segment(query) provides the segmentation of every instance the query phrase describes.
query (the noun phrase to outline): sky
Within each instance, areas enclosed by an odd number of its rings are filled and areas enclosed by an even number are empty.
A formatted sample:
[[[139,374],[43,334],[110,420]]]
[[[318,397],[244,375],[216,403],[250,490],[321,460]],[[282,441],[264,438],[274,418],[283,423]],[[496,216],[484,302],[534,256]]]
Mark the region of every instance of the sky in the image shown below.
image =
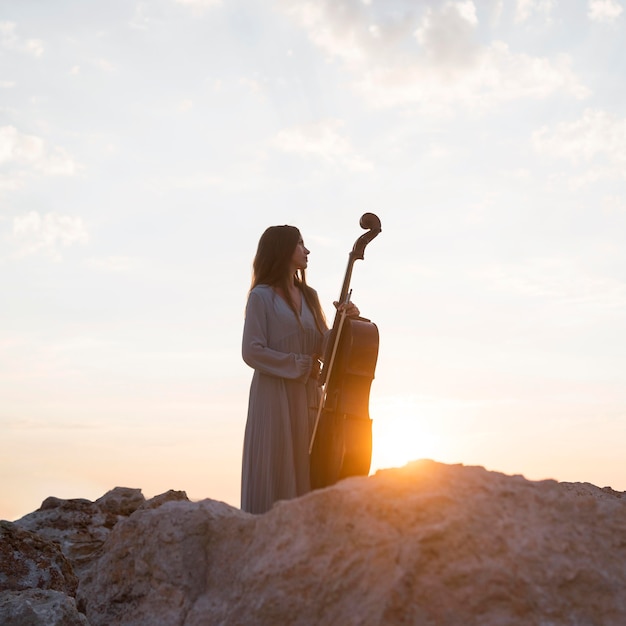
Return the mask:
[[[289,223],[298,226],[310,251],[308,275],[330,320],[363,212],[378,214],[383,229],[354,267],[351,298],[380,329],[380,352],[369,403],[374,425],[373,471],[425,457],[539,479],[579,481],[626,491],[626,148],[626,0],[55,0],[0,0],[0,518],[12,520],[35,510],[47,496],[95,499],[116,486],[141,488],[147,498],[171,489],[185,490],[191,499],[213,498],[239,507],[240,463],[251,370],[241,361],[241,333],[255,247],[266,226]]]

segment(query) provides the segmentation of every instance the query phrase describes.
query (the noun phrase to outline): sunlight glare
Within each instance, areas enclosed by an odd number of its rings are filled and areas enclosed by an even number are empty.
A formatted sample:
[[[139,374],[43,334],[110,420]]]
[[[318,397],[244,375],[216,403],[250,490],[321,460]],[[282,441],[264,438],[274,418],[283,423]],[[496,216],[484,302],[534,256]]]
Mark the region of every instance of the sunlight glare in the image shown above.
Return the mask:
[[[373,418],[373,445],[371,471],[374,472],[379,469],[402,466],[411,461],[424,458],[441,460],[447,449],[446,435],[441,431],[442,421],[434,419],[438,412],[431,402],[421,401],[412,397],[395,397],[386,401],[372,404],[371,411]]]

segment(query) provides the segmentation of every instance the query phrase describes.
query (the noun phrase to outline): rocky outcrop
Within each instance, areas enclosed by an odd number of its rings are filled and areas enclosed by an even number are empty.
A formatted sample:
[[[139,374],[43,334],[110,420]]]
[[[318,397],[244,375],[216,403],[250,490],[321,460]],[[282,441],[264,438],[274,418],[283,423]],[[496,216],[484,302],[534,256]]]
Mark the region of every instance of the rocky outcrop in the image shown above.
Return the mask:
[[[78,580],[68,560],[57,545],[38,534],[22,529],[17,525],[7,521],[0,521],[0,591],[21,591],[31,589],[47,589],[59,591],[70,596],[74,596],[78,585]]]
[[[252,516],[218,501],[191,502],[172,494],[138,505],[130,515],[120,515],[98,550],[80,570],[77,603],[91,626],[160,626],[314,624],[450,626],[623,626],[626,622],[626,503],[622,493],[588,484],[529,481],[520,476],[508,476],[479,468],[419,461],[400,469],[384,470],[371,477],[350,479],[295,500],[278,503],[266,515]]]
[[[121,520],[129,516],[135,511],[143,507],[152,508],[170,500],[187,500],[186,493],[179,491],[170,491],[147,501],[139,489],[116,487],[94,502],[84,499],[73,499],[65,500],[53,497],[46,498],[38,510],[23,517],[15,522],[19,527],[35,532],[59,545],[64,554],[71,562],[75,572],[80,575],[88,567],[99,552],[114,526]]]
[[[16,626],[34,626],[39,624],[49,626],[70,626],[87,624],[86,617],[78,612],[74,598],[78,584],[78,579],[73,570],[69,561],[62,553],[58,545],[35,533],[25,530],[10,522],[0,520],[0,624]]]
[[[391,624],[489,626],[541,624],[623,626],[626,620],[626,506],[620,495],[588,485],[571,485],[548,481],[534,482],[473,467],[448,466],[431,462],[416,462],[402,469],[381,471],[374,477],[352,479],[293,501],[280,503],[264,516],[252,516],[216,501],[169,503],[155,510],[139,510],[114,528],[103,555],[80,583],[78,595],[93,626],[118,624],[137,625],[357,624],[368,625]]]
[[[78,611],[75,599],[78,580],[100,554],[105,541],[115,525],[139,509],[151,510],[168,501],[177,500],[188,500],[184,492],[170,491],[147,501],[140,490],[116,487],[94,502],[83,499],[64,500],[52,497],[46,499],[38,510],[13,523],[0,520],[0,624],[19,626],[71,626],[88,624],[86,616]]]
[[[30,589],[25,591],[15,592],[6,591],[0,593],[0,624],[7,626],[90,626],[86,616],[78,611],[74,599],[61,592],[52,590]]]

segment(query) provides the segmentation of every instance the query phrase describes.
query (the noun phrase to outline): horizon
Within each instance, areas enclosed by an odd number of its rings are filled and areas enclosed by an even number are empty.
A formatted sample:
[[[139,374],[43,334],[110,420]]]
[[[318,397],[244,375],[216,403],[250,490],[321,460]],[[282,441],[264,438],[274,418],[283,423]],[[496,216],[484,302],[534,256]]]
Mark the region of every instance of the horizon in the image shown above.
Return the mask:
[[[519,0],[347,1],[175,0],[93,3],[62,0],[57,4],[9,3],[0,16],[0,433],[0,518],[12,520],[36,510],[46,497],[97,499],[115,486],[141,488],[146,498],[177,488],[194,500],[212,498],[239,507],[241,453],[251,372],[241,359],[241,334],[252,261],[261,232],[272,224],[296,224],[310,252],[307,276],[330,319],[363,212],[379,215],[383,230],[353,268],[353,301],[380,329],[380,352],[369,403],[374,425],[373,471],[425,458],[540,479],[591,483],[625,492],[626,396],[626,84],[624,77],[625,0]]]

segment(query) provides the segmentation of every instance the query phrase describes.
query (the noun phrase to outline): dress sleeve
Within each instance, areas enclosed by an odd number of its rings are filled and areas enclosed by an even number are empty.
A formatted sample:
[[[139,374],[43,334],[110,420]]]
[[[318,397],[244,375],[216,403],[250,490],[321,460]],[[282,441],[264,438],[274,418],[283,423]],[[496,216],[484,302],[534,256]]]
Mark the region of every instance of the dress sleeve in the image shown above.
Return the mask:
[[[242,358],[251,367],[263,373],[283,378],[298,380],[305,383],[309,377],[312,367],[313,360],[312,355],[281,352],[268,347],[267,334],[268,323],[266,306],[262,298],[257,294],[251,292],[247,303],[242,345]]]

